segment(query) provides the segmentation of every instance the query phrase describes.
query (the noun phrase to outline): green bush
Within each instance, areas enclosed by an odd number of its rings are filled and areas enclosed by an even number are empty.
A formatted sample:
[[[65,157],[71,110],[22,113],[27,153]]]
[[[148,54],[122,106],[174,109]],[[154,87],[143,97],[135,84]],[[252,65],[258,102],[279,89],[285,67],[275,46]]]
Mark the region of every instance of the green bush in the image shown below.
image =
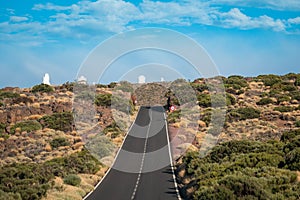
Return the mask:
[[[0,191],[0,200],[22,200],[21,195],[19,193],[15,193],[9,192],[7,193],[1,190]]]
[[[100,134],[97,134],[96,136],[89,140],[87,144],[85,145],[88,150],[99,160],[107,156],[110,156],[114,152],[116,147],[115,146],[109,138],[104,135]]]
[[[42,125],[44,128],[48,128],[56,130],[58,130],[66,132],[72,131],[73,129],[74,120],[73,115],[71,112],[63,112],[61,113],[56,113],[42,117],[39,121]]]
[[[81,182],[81,179],[78,175],[74,174],[71,174],[67,175],[64,179],[64,183],[68,185],[77,186],[79,186]]]
[[[295,86],[300,86],[300,75],[299,73],[295,81]]]
[[[43,163],[14,163],[10,165],[0,166],[0,200],[3,199],[8,200],[13,199],[20,200],[18,199],[27,200],[40,199],[46,196],[47,191],[52,186],[51,181],[56,177],[54,176],[59,176],[63,178],[70,174],[87,173],[95,174],[99,170],[100,165],[99,161],[92,156],[88,151],[84,150],[83,151],[75,153],[65,157],[57,158],[47,161]]]
[[[73,82],[67,82],[63,84],[62,87],[63,88],[67,90],[68,91],[74,92],[73,91],[75,83]]]
[[[0,102],[0,107],[3,107],[4,105],[4,104],[1,100]]]
[[[55,91],[54,90],[50,85],[44,84],[41,84],[34,86],[31,91],[31,92],[35,93],[39,92],[43,92],[47,93]]]
[[[210,107],[211,105],[211,99],[209,94],[198,94],[197,97],[198,102],[199,106],[204,107]]]
[[[212,105],[215,107],[221,107],[226,106],[233,105],[237,102],[236,101],[235,97],[227,93],[225,97],[223,94],[198,94],[197,97],[198,102],[199,106],[207,108],[207,107],[211,107]]]
[[[42,129],[42,126],[38,121],[34,120],[28,120],[30,121],[25,121],[17,123],[11,127],[10,132],[12,134],[14,134],[16,129],[16,128],[20,128],[22,133],[24,131],[29,132],[34,131]]]
[[[0,94],[0,99],[11,98],[15,98],[20,97],[20,94],[12,92],[5,92],[1,91]]]
[[[200,92],[202,92],[206,90],[209,90],[208,86],[206,84],[198,83],[191,83],[192,88],[197,91]]]
[[[96,105],[99,106],[104,106],[108,107],[111,106],[111,102],[112,94],[106,93],[108,94],[100,94],[96,95],[95,102]]]
[[[230,88],[231,87],[234,89],[241,89],[243,87],[247,87],[248,85],[247,81],[244,78],[244,77],[236,75],[232,75],[234,76],[230,76],[226,79],[225,79],[224,83],[226,88]]]
[[[291,130],[283,133],[280,140],[283,142],[288,142],[290,141],[297,136],[300,135],[300,129],[295,129],[297,130]]]
[[[274,111],[285,112],[291,112],[295,110],[295,108],[291,106],[278,106],[280,107],[276,107],[275,106]]]
[[[96,88],[108,88],[108,85],[102,84],[96,84]]]
[[[298,171],[300,170],[300,147],[296,147],[296,148],[289,152],[286,156],[286,162],[285,160],[286,168],[288,169]]]
[[[277,98],[277,104],[279,104],[283,102],[289,102],[290,101],[290,97],[286,95],[280,95],[282,94],[279,95],[275,98]]]
[[[110,82],[112,83],[108,84],[108,88],[114,88],[118,85],[117,84],[116,82]]]
[[[273,86],[274,84],[281,83],[282,81],[280,76],[269,74],[271,75],[261,75],[256,78],[260,79],[263,82],[265,86]]]
[[[5,131],[6,125],[2,123],[0,123],[0,133],[3,133]]]
[[[295,121],[294,125],[296,126],[294,127],[300,127],[300,120],[296,121]]]
[[[132,101],[130,98],[128,101],[128,99],[117,96],[113,96],[111,100],[112,108],[113,108],[119,111],[126,113],[133,114],[134,110],[134,106]]]
[[[115,121],[112,123],[103,130],[104,133],[106,134],[111,133],[111,138],[115,138],[123,132],[121,130],[117,125]]]
[[[168,123],[175,123],[180,122],[181,116],[181,112],[180,110],[176,110],[174,111],[169,113],[168,116]]]
[[[186,178],[192,178],[188,184],[184,183],[184,179],[179,178],[180,183],[184,185],[181,189],[181,193],[185,195],[186,199],[267,199],[298,199],[300,186],[297,180],[297,176],[296,172],[285,169],[289,167],[294,170],[298,170],[300,154],[298,152],[300,148],[294,150],[286,155],[283,151],[284,143],[277,141],[258,142],[256,141],[243,140],[241,141],[232,141],[223,143],[216,146],[204,157],[200,157],[200,152],[188,152],[182,159],[182,163],[179,167],[181,170],[183,166],[186,171]],[[281,164],[286,162],[290,164],[286,165]]]
[[[263,98],[261,99],[255,104],[260,105],[266,105],[274,103],[272,99],[268,98]]]
[[[293,100],[297,100],[300,101],[300,93],[297,89],[297,91],[293,91],[289,93],[289,94]]]
[[[53,139],[50,143],[51,147],[55,149],[56,148],[63,146],[69,146],[70,144],[70,143],[66,138],[60,137],[58,138]]]
[[[126,81],[121,81],[119,85],[113,88],[116,90],[120,90],[124,92],[128,92],[132,93],[134,90],[132,86],[133,85]]]
[[[284,85],[282,88],[283,91],[289,91],[290,92],[298,90],[296,89],[298,88],[293,85],[289,84],[288,85]]]
[[[230,111],[229,114],[229,119],[233,119],[242,120],[258,118],[260,117],[260,111],[254,108],[250,107],[247,107],[243,108],[238,108]]]

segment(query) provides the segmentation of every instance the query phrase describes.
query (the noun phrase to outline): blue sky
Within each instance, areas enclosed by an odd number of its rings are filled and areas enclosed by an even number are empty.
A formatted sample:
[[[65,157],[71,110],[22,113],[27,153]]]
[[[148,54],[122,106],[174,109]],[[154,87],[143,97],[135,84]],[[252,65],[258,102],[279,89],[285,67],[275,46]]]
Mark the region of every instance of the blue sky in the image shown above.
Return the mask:
[[[153,1],[148,0],[130,1],[116,0],[50,1],[40,0],[24,1],[10,0],[0,2],[0,70],[0,87],[11,86],[29,87],[40,83],[44,73],[50,73],[52,83],[58,84],[75,79],[78,69],[85,58],[94,47],[115,34],[135,29],[147,27],[158,27],[171,29],[183,33],[192,38],[204,47],[217,65],[221,74],[227,76],[233,74],[240,74],[246,76],[252,76],[271,73],[282,74],[293,72],[299,73],[300,65],[300,1],[296,0],[184,0],[170,0]],[[115,81],[112,73],[107,80]]]

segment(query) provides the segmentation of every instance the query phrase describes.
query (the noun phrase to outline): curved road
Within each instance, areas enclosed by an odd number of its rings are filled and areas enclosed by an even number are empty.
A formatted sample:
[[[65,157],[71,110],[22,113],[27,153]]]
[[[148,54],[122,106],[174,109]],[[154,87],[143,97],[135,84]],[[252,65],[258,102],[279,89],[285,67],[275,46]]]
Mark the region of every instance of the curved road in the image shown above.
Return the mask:
[[[129,130],[122,146],[118,153],[112,168],[107,172],[105,176],[92,192],[87,195],[84,199],[89,200],[173,200],[180,199],[172,165],[171,153],[166,121],[163,107],[157,106],[155,107],[141,107],[134,123]]]

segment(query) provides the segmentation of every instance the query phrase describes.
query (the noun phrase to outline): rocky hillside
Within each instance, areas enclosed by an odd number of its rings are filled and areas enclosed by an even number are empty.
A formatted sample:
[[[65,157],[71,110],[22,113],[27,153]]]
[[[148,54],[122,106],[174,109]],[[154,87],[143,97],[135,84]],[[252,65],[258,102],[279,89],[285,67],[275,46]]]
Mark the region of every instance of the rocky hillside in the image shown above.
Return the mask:
[[[97,93],[84,92],[74,96],[74,83],[67,83],[60,86],[37,85],[32,88],[4,88],[0,90],[0,196],[10,199],[81,199],[101,178],[107,168],[103,163],[112,161],[116,150],[123,140],[126,131],[117,126],[122,120],[114,121],[120,117],[129,116],[122,111],[110,108],[113,90],[123,95],[128,93],[114,88],[121,85],[114,84],[108,85],[98,85],[92,87]],[[92,128],[90,123],[79,122],[76,124],[73,101],[84,106],[85,98],[92,98],[95,109],[93,119],[95,123]],[[115,105],[126,106],[125,100],[115,99]],[[130,112],[133,119],[135,110],[132,105]],[[31,170],[36,170],[37,174],[33,175]],[[88,88],[90,86],[82,85],[82,87]],[[83,110],[87,112],[90,108]],[[93,152],[98,152],[97,156]],[[28,184],[33,186],[28,188]]]
[[[208,199],[222,198],[237,199],[264,199],[261,197],[270,195],[282,199],[288,198],[295,199],[300,196],[297,192],[299,186],[297,176],[300,164],[298,128],[300,127],[300,74],[288,74],[283,76],[269,75],[247,78],[239,76],[217,77],[210,79],[199,79],[189,82],[179,79],[171,83],[154,83],[141,85],[124,82],[91,86],[68,83],[54,87],[42,84],[29,88],[4,88],[0,90],[0,196],[10,199],[81,199],[103,175],[107,167],[113,160],[114,154],[122,142],[128,127],[134,118],[138,105],[163,105],[166,109],[172,104],[177,110],[168,112],[169,132],[175,140],[172,144],[173,153],[177,160],[177,177],[182,194],[185,199],[198,199],[205,194],[216,194],[217,196],[204,196]],[[199,159],[199,149],[205,147],[213,152]],[[217,141],[217,146],[211,150],[211,144],[205,144],[205,137]],[[222,84],[227,94],[223,95],[214,86]],[[251,188],[242,194],[233,189],[240,187]],[[31,174],[33,170],[39,172],[41,176]],[[90,112],[90,100],[95,109]],[[217,124],[212,123],[211,115],[216,119]],[[257,189],[252,182],[261,184]],[[82,92],[74,94],[74,88]],[[276,177],[266,181],[267,177]],[[258,190],[259,194],[253,193]],[[287,191],[287,187],[292,189]]]
[[[226,92],[226,107],[218,106],[219,99],[218,93],[210,92],[207,80],[201,79],[195,80],[191,85],[196,91],[200,115],[197,131],[191,129],[188,121],[181,117],[187,111],[180,108],[176,111],[169,114],[170,129],[175,133],[180,134],[188,131],[195,137],[192,146],[188,146],[188,153],[178,158],[177,163],[177,176],[182,196],[186,199],[299,199],[300,193],[299,173],[300,169],[300,142],[299,138],[300,116],[300,74],[288,74],[283,76],[269,75],[263,75],[252,78],[245,78],[240,76],[220,77],[224,84]],[[224,125],[219,131],[211,121],[212,112],[218,119],[218,112],[226,110]],[[207,137],[217,140],[217,145],[204,156],[199,150],[205,145]],[[187,137],[182,134],[181,143],[189,142]],[[211,107],[213,100],[217,106]],[[284,177],[285,182],[278,181]],[[218,130],[221,135],[215,135]]]

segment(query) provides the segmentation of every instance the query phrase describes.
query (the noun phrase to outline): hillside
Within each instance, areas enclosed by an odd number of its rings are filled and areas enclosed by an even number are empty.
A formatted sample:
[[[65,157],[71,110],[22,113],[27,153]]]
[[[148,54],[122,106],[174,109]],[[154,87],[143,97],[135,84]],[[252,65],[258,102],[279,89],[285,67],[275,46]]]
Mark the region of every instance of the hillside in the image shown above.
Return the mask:
[[[142,85],[132,85],[127,82],[115,83],[94,86],[96,94],[87,92],[74,95],[74,83],[68,83],[58,86],[37,85],[31,88],[2,88],[0,94],[0,199],[80,199],[91,190],[108,168],[104,165],[111,163],[115,152],[122,142],[130,123],[134,118],[138,105],[159,105],[167,106],[168,98],[170,104],[176,106],[177,110],[168,113],[169,129],[172,138],[178,139],[179,146],[173,143],[172,149],[177,161],[177,177],[182,195],[187,199],[198,199],[202,196],[206,199],[224,198],[233,199],[262,199],[267,196],[271,199],[299,199],[299,186],[300,156],[299,130],[300,126],[300,74],[288,74],[283,76],[269,75],[247,78],[239,76],[217,77],[215,81],[222,80],[226,91],[226,108],[221,102],[218,92],[211,93],[210,88],[213,81],[205,79],[199,79],[189,82],[178,80],[173,83],[154,83]],[[217,146],[212,149],[210,154],[200,158],[199,149],[205,145],[202,141],[208,136],[217,140]],[[91,99],[95,105],[95,112],[91,120],[95,122],[95,126],[91,126],[82,116],[89,108],[86,102]],[[225,125],[218,129],[211,122],[212,113],[217,116],[224,110]],[[197,106],[190,110],[183,104],[190,101],[196,102]],[[190,97],[186,95],[191,87],[195,95]],[[74,103],[80,103],[80,109],[74,111]],[[218,108],[210,107],[213,101]],[[130,121],[124,120],[130,113]],[[250,189],[244,191],[239,188],[245,187]],[[31,173],[34,169],[39,175]],[[215,135],[219,130],[220,136]],[[85,88],[89,86],[79,86]]]

